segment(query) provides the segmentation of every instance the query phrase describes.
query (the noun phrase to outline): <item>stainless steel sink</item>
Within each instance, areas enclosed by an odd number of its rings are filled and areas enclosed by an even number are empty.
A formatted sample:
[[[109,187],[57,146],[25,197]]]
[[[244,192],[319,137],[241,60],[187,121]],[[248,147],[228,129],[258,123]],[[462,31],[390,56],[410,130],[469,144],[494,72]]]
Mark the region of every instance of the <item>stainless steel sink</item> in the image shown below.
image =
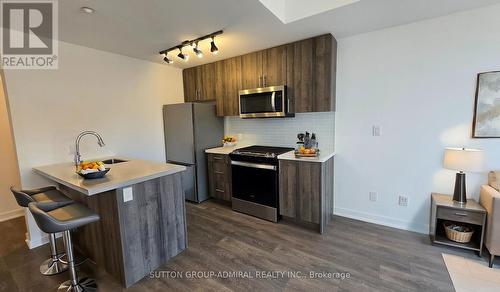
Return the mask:
[[[112,159],[109,159],[102,161],[104,164],[116,164],[120,163],[127,162],[127,160],[118,159],[114,158],[110,158]]]

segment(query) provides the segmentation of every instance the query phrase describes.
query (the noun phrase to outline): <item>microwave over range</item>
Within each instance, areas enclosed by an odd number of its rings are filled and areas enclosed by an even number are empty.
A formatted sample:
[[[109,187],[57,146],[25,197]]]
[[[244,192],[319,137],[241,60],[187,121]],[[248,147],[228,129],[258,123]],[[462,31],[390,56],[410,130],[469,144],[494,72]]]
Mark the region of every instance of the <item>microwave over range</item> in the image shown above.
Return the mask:
[[[241,118],[268,118],[289,117],[293,117],[294,113],[290,112],[290,102],[287,96],[287,90],[286,86],[274,86],[270,87],[242,90],[239,91],[239,112]]]

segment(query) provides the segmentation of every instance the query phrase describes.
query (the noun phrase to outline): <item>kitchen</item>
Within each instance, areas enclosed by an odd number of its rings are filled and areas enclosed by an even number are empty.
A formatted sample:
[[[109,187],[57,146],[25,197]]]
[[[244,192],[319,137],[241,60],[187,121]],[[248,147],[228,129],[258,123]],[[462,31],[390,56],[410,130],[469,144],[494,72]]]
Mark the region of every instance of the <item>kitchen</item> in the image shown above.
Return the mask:
[[[431,190],[449,194],[453,174],[440,166],[443,144],[469,144],[469,121],[472,117],[471,94],[477,72],[494,71],[498,46],[490,27],[498,27],[496,0],[458,1],[437,0],[411,1],[316,1],[303,5],[301,1],[281,0],[282,7],[266,0],[186,0],[182,2],[115,0],[93,2],[45,0],[52,6],[52,36],[41,36],[39,45],[50,43],[55,63],[39,68],[14,68],[5,62],[0,70],[2,85],[2,141],[0,230],[4,236],[0,244],[0,287],[10,291],[289,291],[387,291],[453,291],[456,281],[443,252],[448,251],[428,241],[429,197]],[[484,176],[468,175],[469,200],[477,199]],[[10,39],[30,44],[45,30],[32,30],[29,38],[12,29]],[[474,147],[497,149],[493,139],[471,140]],[[2,9],[17,9],[2,1]],[[449,45],[442,42],[443,36],[450,39]],[[460,53],[462,62],[454,59]]]
[[[328,214],[333,213],[333,142],[332,129],[328,128],[325,134],[325,148],[319,148],[315,133],[304,132],[297,143],[285,144],[291,137],[296,137],[303,131],[310,130],[312,115],[325,115],[331,128],[334,124],[334,114],[324,113],[335,110],[336,55],[336,40],[331,34],[327,34],[236,57],[183,70],[185,104],[164,106],[165,133],[167,162],[186,166],[189,170],[183,174],[187,200],[200,203],[209,198],[216,199],[231,206],[234,210],[275,222],[284,217],[305,225],[310,225],[321,232],[330,220]],[[264,140],[267,124],[274,122],[275,131],[271,132],[277,139],[261,145],[256,143]],[[252,127],[256,120],[262,135],[256,134],[252,142],[251,133],[245,132],[245,127]],[[217,147],[224,132],[227,140],[222,147]],[[294,133],[289,132],[293,124],[303,128]],[[236,130],[234,138],[227,132]],[[168,57],[168,51],[160,52]],[[299,123],[293,120],[301,117]],[[239,131],[237,124],[244,128]]]

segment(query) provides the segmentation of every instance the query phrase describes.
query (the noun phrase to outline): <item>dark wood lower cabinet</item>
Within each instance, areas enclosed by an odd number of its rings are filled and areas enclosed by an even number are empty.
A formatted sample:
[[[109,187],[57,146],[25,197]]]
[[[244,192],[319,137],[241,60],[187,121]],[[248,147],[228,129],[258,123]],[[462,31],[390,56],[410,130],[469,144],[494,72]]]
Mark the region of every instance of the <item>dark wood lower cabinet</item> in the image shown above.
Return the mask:
[[[232,183],[231,182],[231,164],[230,160],[229,155],[219,154],[207,154],[208,167],[209,187],[210,196],[215,199],[230,202],[231,200]]]
[[[74,248],[93,261],[121,283],[125,287],[129,287],[145,277],[151,272],[187,248],[187,239],[185,205],[185,201],[180,172],[132,185],[133,197],[132,201],[124,201],[122,188],[90,196],[85,195],[67,187],[59,185],[60,189],[72,199],[85,205],[100,216],[100,221],[78,228],[73,234]]]
[[[324,163],[314,162],[296,161],[280,160],[279,180],[280,184],[279,204],[280,212],[284,220],[291,220],[306,226],[312,227],[323,233],[324,227],[329,224],[333,213],[333,164],[334,162],[333,157]]]

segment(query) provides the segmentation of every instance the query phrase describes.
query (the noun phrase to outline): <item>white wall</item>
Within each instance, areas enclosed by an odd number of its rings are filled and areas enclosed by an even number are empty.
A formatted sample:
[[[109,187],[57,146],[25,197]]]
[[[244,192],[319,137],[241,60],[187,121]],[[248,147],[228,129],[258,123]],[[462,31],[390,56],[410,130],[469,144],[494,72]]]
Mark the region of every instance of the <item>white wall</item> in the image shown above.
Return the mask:
[[[471,139],[471,133],[477,72],[500,70],[500,4],[476,10],[355,36],[339,40],[337,108],[336,119],[336,157],[335,178],[336,186],[335,213],[337,214],[426,233],[428,227],[431,192],[453,193],[454,172],[442,168],[443,149],[448,146],[464,146],[484,149],[488,158],[488,169],[500,169],[500,139]],[[488,180],[486,173],[467,175],[469,196],[477,198],[480,185]],[[398,207],[397,194],[407,194],[410,199],[408,207]],[[382,136],[372,137],[372,125],[380,125]],[[368,200],[370,191],[378,192],[378,202],[372,202]]]
[[[10,190],[10,186],[20,186],[20,180],[18,168],[17,158],[11,125],[9,116],[8,103],[7,97],[4,93],[4,89],[1,71],[0,74],[0,155],[0,222],[24,215],[23,209],[19,207]]]
[[[105,148],[99,148],[94,137],[90,136],[83,138],[81,146],[82,158],[96,158],[115,154],[124,156],[165,162],[162,114],[162,104],[183,102],[182,81],[181,70],[164,65],[144,61],[63,42],[59,42],[59,70],[6,70],[5,73],[20,169],[22,186],[26,188],[47,185],[51,183],[32,172],[32,167],[49,164],[73,161],[75,137],[83,130],[95,130],[101,134],[106,144]],[[37,245],[41,235],[31,227],[34,222],[29,222],[32,244]]]
[[[331,112],[324,112],[320,113],[316,113],[296,114],[295,118],[273,119],[241,119],[238,117],[225,117],[225,134],[237,137],[242,133],[242,140],[238,142],[241,145],[263,145],[289,147],[294,147],[297,140],[297,134],[307,131],[311,133],[316,133],[320,149],[327,151],[333,151],[335,139],[334,127],[335,123],[335,113]]]

